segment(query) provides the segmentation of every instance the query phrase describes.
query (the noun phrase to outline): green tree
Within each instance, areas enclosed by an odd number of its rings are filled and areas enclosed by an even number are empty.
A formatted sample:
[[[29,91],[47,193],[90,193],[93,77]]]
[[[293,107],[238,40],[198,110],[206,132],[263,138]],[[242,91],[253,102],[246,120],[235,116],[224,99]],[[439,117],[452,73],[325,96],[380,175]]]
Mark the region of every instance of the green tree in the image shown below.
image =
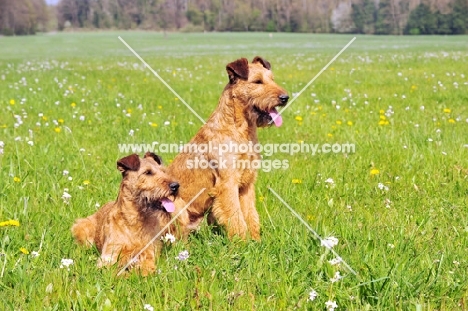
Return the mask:
[[[436,14],[432,13],[428,5],[422,3],[415,8],[410,14],[405,30],[405,34],[432,34],[437,33],[437,18]]]
[[[390,34],[394,31],[393,27],[392,14],[390,2],[390,0],[381,0],[379,4],[379,8],[376,10],[375,29],[375,34]]]
[[[452,34],[452,26],[453,14],[443,14],[439,11],[438,10],[435,14],[437,19],[437,34]]]
[[[452,20],[452,33],[455,34],[464,34],[467,32],[468,26],[468,1],[464,0],[455,0],[453,7]]]
[[[45,28],[48,20],[47,8],[44,0],[17,0],[13,1],[9,0],[0,0],[0,32],[6,35],[27,35],[34,34],[39,30]]]
[[[202,25],[204,21],[204,13],[199,10],[196,6],[190,5],[186,13],[186,16],[189,21],[194,25]]]
[[[375,25],[375,6],[372,0],[362,0],[357,3],[352,5],[352,12],[351,16],[356,28],[357,33],[367,34],[374,33]]]

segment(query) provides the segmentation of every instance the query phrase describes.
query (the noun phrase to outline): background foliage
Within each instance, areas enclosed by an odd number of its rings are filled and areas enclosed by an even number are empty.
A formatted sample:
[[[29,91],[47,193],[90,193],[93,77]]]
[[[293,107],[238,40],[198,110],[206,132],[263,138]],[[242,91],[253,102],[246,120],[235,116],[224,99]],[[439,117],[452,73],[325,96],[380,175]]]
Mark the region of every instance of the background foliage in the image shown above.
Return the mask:
[[[208,0],[61,0],[55,7],[47,7],[44,0],[0,0],[0,29],[5,34],[32,34],[38,31],[57,29],[132,29],[184,31],[198,32],[207,31],[255,31],[280,32],[348,33],[377,34],[461,34],[466,33],[468,26],[468,0],[330,0]]]

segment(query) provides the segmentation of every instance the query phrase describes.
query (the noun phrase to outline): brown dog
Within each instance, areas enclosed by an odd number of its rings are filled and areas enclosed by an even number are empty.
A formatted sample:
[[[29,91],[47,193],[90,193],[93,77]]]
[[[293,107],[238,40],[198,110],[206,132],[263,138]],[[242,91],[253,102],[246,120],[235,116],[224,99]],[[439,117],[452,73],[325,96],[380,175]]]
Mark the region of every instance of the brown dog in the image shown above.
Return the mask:
[[[146,246],[151,243],[138,257],[132,265],[140,269],[143,276],[155,271],[155,256],[161,251],[162,243],[160,239],[152,240],[180,209],[175,208],[173,201],[178,191],[179,183],[166,172],[159,156],[148,152],[143,159],[135,154],[120,159],[117,163],[118,169],[122,172],[123,178],[117,200],[106,204],[96,213],[84,219],[77,219],[71,230],[76,240],[81,244],[89,246],[95,244],[101,255],[97,266],[110,265],[120,261],[120,265],[125,265]],[[177,220],[180,225],[180,229],[173,225],[162,234],[169,232],[176,234],[180,237],[184,235],[183,229],[188,221],[187,214],[182,213]]]
[[[178,178],[181,185],[180,198],[175,202],[178,207],[183,206],[190,200],[203,188],[209,189],[197,198],[188,208],[190,221],[189,228],[194,229],[203,218],[204,214],[211,208],[211,216],[220,224],[226,227],[229,238],[236,235],[245,240],[249,232],[251,238],[258,240],[260,236],[259,216],[255,207],[255,194],[254,185],[257,175],[255,165],[249,165],[261,160],[258,152],[242,151],[240,145],[254,145],[258,143],[257,134],[257,128],[269,126],[274,121],[275,126],[279,126],[283,123],[275,107],[286,105],[289,98],[285,90],[274,82],[271,70],[270,63],[260,57],[255,57],[250,65],[244,57],[226,65],[229,81],[222,94],[217,107],[208,120],[189,143],[190,147],[180,153],[169,167],[169,173]],[[191,147],[205,145],[211,143],[211,150],[203,150]],[[225,150],[226,145],[232,145],[231,150]],[[208,167],[204,167],[199,163],[209,163]],[[221,147],[225,152],[221,153]]]

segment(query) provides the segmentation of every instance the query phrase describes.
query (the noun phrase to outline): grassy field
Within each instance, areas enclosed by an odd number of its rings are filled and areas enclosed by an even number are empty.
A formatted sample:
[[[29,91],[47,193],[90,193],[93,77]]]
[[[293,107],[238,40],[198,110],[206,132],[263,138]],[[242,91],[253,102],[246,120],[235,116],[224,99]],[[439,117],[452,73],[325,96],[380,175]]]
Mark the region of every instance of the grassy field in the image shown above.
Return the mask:
[[[151,310],[327,310],[326,302],[336,302],[338,310],[463,310],[468,306],[468,37],[383,37],[361,36],[283,113],[284,126],[258,130],[261,143],[356,144],[355,153],[299,154],[276,153],[263,159],[287,160],[290,168],[259,172],[256,190],[262,229],[262,242],[229,241],[223,231],[217,232],[205,225],[186,242],[177,242],[165,248],[158,261],[158,274],[145,278],[132,274],[125,278],[115,278],[116,269],[96,269],[97,250],[78,248],[69,232],[74,219],[89,215],[116,196],[121,177],[114,163],[127,154],[119,151],[119,143],[186,143],[202,124],[117,38],[120,34],[205,120],[211,114],[228,79],[225,70],[226,64],[240,57],[262,56],[272,63],[276,81],[292,94],[299,92],[352,37],[343,35],[275,34],[169,34],[166,39],[161,33],[124,32],[120,33],[63,33],[0,39],[0,309],[13,310]],[[333,261],[334,257],[268,188],[278,193],[321,237],[337,237],[338,243],[333,249],[357,272],[357,276]],[[190,253],[188,260],[180,261],[174,258],[184,249]],[[161,154],[167,164],[175,154]],[[62,259],[73,259],[71,266],[63,266]],[[309,300],[311,291],[318,295]]]

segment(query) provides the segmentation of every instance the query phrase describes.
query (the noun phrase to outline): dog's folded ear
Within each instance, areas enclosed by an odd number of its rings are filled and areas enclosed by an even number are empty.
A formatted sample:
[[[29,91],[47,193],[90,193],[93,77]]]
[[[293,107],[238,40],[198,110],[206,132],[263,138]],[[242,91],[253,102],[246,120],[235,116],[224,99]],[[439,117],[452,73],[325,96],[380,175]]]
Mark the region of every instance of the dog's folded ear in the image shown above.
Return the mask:
[[[136,154],[132,154],[117,161],[117,168],[123,173],[124,173],[129,170],[134,171],[135,171],[139,170],[140,166],[140,159],[138,155]]]
[[[260,56],[256,56],[253,60],[252,63],[257,63],[257,62],[262,64],[263,67],[269,70],[271,70],[271,64],[267,61],[261,57]]]
[[[229,83],[234,84],[239,78],[247,81],[249,73],[248,62],[247,58],[242,58],[230,63],[226,66],[226,68],[229,78]]]
[[[158,155],[154,153],[150,152],[146,152],[144,157],[146,158],[150,157],[154,159],[154,160],[157,164],[162,165],[163,163],[162,158]]]

